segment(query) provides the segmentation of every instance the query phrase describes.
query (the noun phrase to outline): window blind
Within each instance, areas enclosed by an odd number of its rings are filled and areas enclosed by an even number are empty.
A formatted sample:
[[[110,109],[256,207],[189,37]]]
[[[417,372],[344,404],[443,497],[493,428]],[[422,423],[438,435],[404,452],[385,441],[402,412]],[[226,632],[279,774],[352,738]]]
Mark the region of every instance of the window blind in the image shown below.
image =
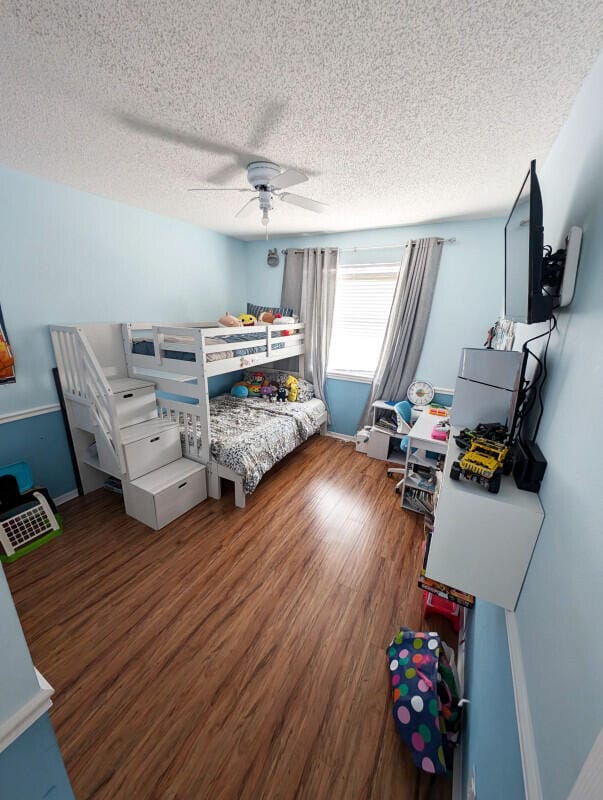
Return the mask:
[[[348,377],[372,380],[381,349],[400,267],[399,262],[338,267],[331,343],[328,364],[328,373],[334,376]]]

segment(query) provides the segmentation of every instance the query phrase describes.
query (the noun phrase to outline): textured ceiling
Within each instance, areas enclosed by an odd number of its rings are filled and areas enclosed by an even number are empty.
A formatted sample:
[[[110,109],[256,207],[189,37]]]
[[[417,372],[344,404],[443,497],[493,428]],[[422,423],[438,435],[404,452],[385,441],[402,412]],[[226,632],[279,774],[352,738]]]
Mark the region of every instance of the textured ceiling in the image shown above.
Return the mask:
[[[354,230],[454,217],[491,215],[508,208],[532,156],[542,162],[568,113],[574,97],[603,44],[603,0],[543,2],[538,0],[438,1],[283,0],[209,1],[124,0],[0,0],[0,72],[1,76],[0,161],[3,165],[246,239],[263,234],[258,215],[240,221],[232,217],[247,198],[235,193],[187,193],[190,186],[245,186],[243,163],[257,156],[306,171],[311,179],[293,190],[330,205],[323,216],[278,203],[270,233]]]

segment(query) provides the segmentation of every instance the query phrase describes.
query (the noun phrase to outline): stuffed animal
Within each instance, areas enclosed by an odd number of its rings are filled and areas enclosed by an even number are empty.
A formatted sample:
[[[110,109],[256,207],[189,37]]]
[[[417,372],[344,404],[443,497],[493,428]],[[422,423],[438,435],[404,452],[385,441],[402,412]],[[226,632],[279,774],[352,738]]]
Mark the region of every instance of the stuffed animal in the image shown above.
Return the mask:
[[[274,322],[275,316],[271,311],[263,311],[258,318],[258,322],[266,324],[271,324]]]
[[[274,323],[279,324],[290,324],[294,323],[294,318],[289,316],[284,317],[282,314],[278,313],[274,315]],[[281,330],[281,335],[286,336],[291,335],[292,332],[289,330]]]
[[[248,396],[249,392],[247,386],[241,383],[233,385],[230,392],[232,396],[239,398],[244,398]]]
[[[239,314],[239,320],[243,326],[252,326],[257,323],[257,319],[254,315],[250,314]]]
[[[287,402],[289,392],[287,388],[283,386],[284,387],[279,387],[278,391],[277,392],[277,402]]]
[[[260,389],[260,396],[267,400],[271,400],[274,392],[274,387],[269,383],[267,379],[265,379]]]
[[[299,383],[297,379],[293,376],[289,375],[286,380],[284,385],[288,390],[288,398],[289,402],[296,402],[298,397],[299,387]]]
[[[232,315],[227,311],[218,321],[220,325],[230,327],[240,327],[244,324],[238,318]]]
[[[249,390],[249,393],[253,395],[260,395],[262,385],[264,381],[264,373],[258,372],[253,374],[252,381],[247,383],[246,384]]]

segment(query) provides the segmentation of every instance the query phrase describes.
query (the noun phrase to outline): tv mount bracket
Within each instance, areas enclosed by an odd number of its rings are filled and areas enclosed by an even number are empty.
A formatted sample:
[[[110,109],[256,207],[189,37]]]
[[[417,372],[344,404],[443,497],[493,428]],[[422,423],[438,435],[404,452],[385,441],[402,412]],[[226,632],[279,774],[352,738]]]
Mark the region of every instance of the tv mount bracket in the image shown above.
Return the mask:
[[[573,299],[582,237],[582,229],[577,226],[573,226],[566,237],[565,242],[565,248],[560,249],[553,253],[550,247],[544,248],[549,251],[544,255],[542,272],[543,290],[546,294],[552,297],[556,308],[569,305]]]

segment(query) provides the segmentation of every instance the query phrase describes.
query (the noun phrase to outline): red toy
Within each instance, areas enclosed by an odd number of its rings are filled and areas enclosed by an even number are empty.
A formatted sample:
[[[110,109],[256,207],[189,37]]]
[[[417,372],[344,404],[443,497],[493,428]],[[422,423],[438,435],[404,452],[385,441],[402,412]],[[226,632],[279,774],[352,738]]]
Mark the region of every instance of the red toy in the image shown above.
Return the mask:
[[[423,590],[423,614],[425,619],[434,614],[438,614],[450,620],[456,633],[459,631],[461,625],[460,606],[452,601],[441,598],[439,596]]]

